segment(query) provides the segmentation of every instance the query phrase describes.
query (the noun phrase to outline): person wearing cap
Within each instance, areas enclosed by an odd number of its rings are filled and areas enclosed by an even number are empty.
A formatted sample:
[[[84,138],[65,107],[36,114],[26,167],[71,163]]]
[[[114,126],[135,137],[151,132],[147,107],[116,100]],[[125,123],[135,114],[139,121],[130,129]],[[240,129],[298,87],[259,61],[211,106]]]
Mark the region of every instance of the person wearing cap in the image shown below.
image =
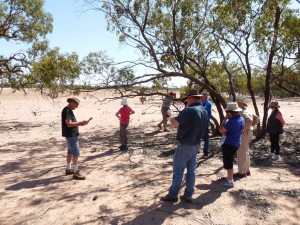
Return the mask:
[[[183,177],[185,168],[187,169],[186,178],[186,187],[184,193],[184,195],[180,196],[180,199],[189,203],[193,202],[192,201],[192,196],[194,192],[194,188],[196,175],[195,173],[197,160],[197,154],[199,150],[200,146],[200,139],[203,138],[204,133],[207,126],[208,117],[207,112],[201,105],[200,99],[201,95],[199,94],[197,90],[190,90],[185,94],[187,102],[187,107],[180,112],[179,115],[174,118],[170,118],[171,125],[178,127],[177,134],[176,138],[178,142],[173,158],[173,174],[172,183],[167,196],[161,197],[161,201],[174,202],[178,202],[178,195]]]
[[[67,167],[65,173],[67,175],[73,175],[73,179],[78,180],[84,180],[85,176],[81,175],[81,174],[78,168],[78,159],[80,154],[78,137],[79,135],[79,126],[83,126],[88,124],[90,120],[85,120],[78,122],[73,112],[76,108],[78,108],[80,101],[79,99],[75,98],[68,98],[67,100],[68,104],[62,111],[61,115],[62,129],[62,136],[66,138],[67,146],[68,147],[66,160],[67,162]],[[73,164],[73,170],[71,166],[71,165],[71,161]]]
[[[212,110],[212,103],[208,100],[207,95],[205,92],[202,92],[201,95],[202,95],[201,100],[202,105],[207,112],[208,114],[208,125],[203,138],[204,143],[203,150],[203,154],[202,158],[205,159],[209,158],[208,157],[209,151],[209,145],[210,141],[209,134],[209,128],[211,116]]]
[[[268,116],[267,127],[267,131],[269,134],[271,145],[271,156],[273,160],[278,160],[280,157],[280,150],[279,139],[279,135],[283,133],[283,128],[285,124],[285,122],[281,113],[279,110],[280,107],[277,101],[270,103],[269,107],[272,111],[269,117]],[[275,151],[275,155],[274,153]]]
[[[234,174],[234,177],[241,178],[251,175],[250,170],[250,152],[249,145],[252,139],[253,133],[253,125],[252,127],[253,119],[253,115],[247,108],[246,109],[247,105],[244,99],[241,98],[236,100],[238,107],[242,109],[241,114],[244,120],[245,125],[244,130],[242,134],[241,144],[238,150],[237,149],[237,154],[238,172]]]
[[[127,128],[129,124],[130,114],[134,114],[136,112],[128,106],[128,102],[127,98],[123,98],[121,102],[121,105],[123,105],[115,115],[119,118],[120,122],[120,138],[121,146],[118,148],[122,151],[124,151],[128,150],[128,146],[127,145],[128,141],[127,134]]]
[[[243,110],[238,107],[237,102],[231,102],[226,104],[228,105],[225,110],[226,114],[225,118],[222,122],[219,129],[220,133],[225,134],[226,136],[225,140],[221,147],[222,147],[223,161],[223,166],[227,171],[227,178],[221,180],[221,186],[227,187],[229,188],[234,187],[233,174],[233,162],[234,156],[241,144],[241,139],[242,133],[244,129],[244,120],[240,113]]]
[[[163,124],[164,130],[162,131],[167,132],[168,132],[167,127],[168,112],[170,109],[171,104],[173,100],[176,96],[176,93],[172,92],[169,92],[168,96],[164,98],[161,109],[161,113],[163,118],[161,122],[158,124],[157,125],[161,130]]]

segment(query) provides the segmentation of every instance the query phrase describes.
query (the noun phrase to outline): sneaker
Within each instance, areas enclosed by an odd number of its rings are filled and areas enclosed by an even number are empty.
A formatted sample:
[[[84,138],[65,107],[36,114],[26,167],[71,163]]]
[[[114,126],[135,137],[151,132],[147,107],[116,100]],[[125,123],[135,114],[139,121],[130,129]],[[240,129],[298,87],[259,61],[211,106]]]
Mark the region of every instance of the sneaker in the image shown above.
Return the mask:
[[[78,180],[84,180],[87,178],[85,176],[81,175],[79,169],[77,172],[73,174],[73,179]]]
[[[225,179],[221,181],[220,184],[221,186],[229,188],[233,188],[234,186],[234,182],[231,182],[227,180],[229,179]]]
[[[280,158],[280,156],[275,154],[272,158],[272,160],[279,160]]]
[[[180,196],[180,198],[181,200],[186,202],[187,203],[193,203],[193,201],[191,197],[187,197],[184,195]]]
[[[74,174],[74,170],[72,169],[66,169],[65,171],[65,175],[70,175]]]
[[[161,201],[170,202],[177,202],[178,201],[178,197],[176,196],[177,197],[173,197],[168,194],[167,195],[160,198]]]

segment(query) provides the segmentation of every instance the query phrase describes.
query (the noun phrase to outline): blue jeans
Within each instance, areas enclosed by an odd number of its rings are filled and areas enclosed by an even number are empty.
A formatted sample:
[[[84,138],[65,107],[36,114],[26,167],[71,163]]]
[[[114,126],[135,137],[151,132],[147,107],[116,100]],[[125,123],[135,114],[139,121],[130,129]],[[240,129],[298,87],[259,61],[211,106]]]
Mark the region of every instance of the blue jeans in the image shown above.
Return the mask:
[[[75,136],[71,137],[66,137],[66,139],[68,147],[68,154],[70,154],[75,157],[78,157],[80,154],[79,149],[79,145],[78,136]]]
[[[203,151],[204,153],[204,155],[208,155],[209,149],[209,145],[210,141],[209,136],[209,130],[207,127],[207,131],[206,129],[203,137],[204,145]]]
[[[184,194],[187,198],[189,198],[193,195],[196,175],[195,170],[196,170],[197,158],[197,153],[199,150],[200,145],[190,146],[178,144],[173,158],[173,175],[172,184],[169,190],[169,195],[173,197],[177,197],[181,184],[185,168],[187,168],[186,179],[186,188]]]

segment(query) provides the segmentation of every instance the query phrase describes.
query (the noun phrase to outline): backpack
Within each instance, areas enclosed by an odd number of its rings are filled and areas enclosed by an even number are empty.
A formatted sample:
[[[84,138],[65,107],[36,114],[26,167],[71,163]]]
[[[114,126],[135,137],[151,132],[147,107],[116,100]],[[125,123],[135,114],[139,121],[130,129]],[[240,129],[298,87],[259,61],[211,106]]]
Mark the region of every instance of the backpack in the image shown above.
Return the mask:
[[[259,115],[258,117],[256,114],[252,114],[253,117],[252,126],[256,126],[260,121]]]

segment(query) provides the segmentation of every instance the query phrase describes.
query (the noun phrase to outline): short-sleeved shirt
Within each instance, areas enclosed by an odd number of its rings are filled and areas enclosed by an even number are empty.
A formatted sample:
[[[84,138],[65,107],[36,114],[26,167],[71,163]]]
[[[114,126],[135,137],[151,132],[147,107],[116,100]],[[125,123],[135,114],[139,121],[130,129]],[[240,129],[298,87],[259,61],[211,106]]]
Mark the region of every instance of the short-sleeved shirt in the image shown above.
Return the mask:
[[[243,117],[239,114],[237,115],[236,115],[230,119],[225,123],[224,127],[227,131],[226,134],[226,138],[224,142],[225,143],[234,147],[235,147],[239,148],[241,144],[241,137],[244,127],[244,121]]]
[[[167,97],[163,100],[162,107],[165,108],[169,109],[172,102],[172,98],[168,97]]]
[[[245,130],[247,130],[251,129],[253,120],[253,116],[251,112],[247,109],[243,109],[241,113],[241,115],[244,119],[245,126]]]
[[[200,103],[195,103],[190,105],[181,111],[177,117],[175,117],[175,120],[179,122],[179,124],[177,132],[177,139],[180,144],[193,146],[194,145],[200,144],[200,139],[203,138],[205,130],[207,129],[208,120],[208,116],[207,112]]]
[[[208,121],[210,121],[212,110],[212,105],[210,101],[208,100],[204,101],[206,102],[202,102],[202,105],[208,113]]]
[[[62,131],[62,136],[65,137],[71,137],[78,136],[79,134],[79,130],[78,126],[76,127],[68,127],[65,120],[70,118],[71,122],[77,122],[76,118],[73,112],[74,111],[67,107],[65,107],[62,111],[61,115]]]
[[[130,114],[132,110],[129,106],[124,105],[118,112],[120,115],[120,124],[129,124]]]

